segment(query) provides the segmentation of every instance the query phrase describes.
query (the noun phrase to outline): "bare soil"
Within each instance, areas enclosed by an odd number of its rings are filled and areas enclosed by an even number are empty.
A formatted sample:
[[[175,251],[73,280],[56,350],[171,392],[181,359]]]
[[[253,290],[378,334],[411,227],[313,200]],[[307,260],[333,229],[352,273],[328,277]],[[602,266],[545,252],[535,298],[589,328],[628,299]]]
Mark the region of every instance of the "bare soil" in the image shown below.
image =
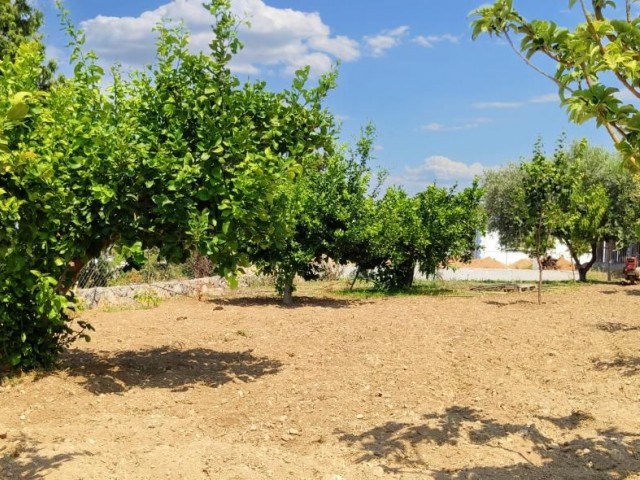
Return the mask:
[[[217,301],[173,300],[151,310],[85,313],[97,329],[93,343],[79,345],[64,356],[60,371],[25,375],[0,386],[0,479],[343,479],[347,480],[385,478],[452,480],[572,479],[640,479],[640,288],[602,284],[546,291],[543,305],[534,304],[536,293],[491,294],[449,297],[420,296],[348,300],[343,297],[303,297],[294,308],[282,308],[271,298],[234,295]]]

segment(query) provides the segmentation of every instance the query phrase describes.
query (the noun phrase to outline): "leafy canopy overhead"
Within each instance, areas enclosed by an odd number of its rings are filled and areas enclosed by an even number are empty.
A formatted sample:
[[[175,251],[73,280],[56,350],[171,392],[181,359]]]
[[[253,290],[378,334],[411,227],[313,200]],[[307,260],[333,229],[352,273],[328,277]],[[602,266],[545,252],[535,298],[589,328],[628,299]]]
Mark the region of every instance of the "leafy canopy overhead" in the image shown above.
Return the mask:
[[[640,98],[640,18],[633,15],[633,6],[638,0],[626,0],[622,2],[607,0],[569,0],[569,8],[580,8],[585,20],[572,29],[563,28],[550,20],[527,20],[517,12],[513,0],[497,0],[491,5],[481,7],[472,12],[473,19],[472,26],[474,39],[483,33],[504,38],[525,62],[557,85],[562,103],[566,106],[570,120],[578,124],[594,119],[598,126],[604,126],[618,149],[622,152],[629,165],[637,170],[640,166],[640,114],[636,103]],[[548,72],[534,63],[534,57],[541,55],[549,59],[556,65],[555,72]]]

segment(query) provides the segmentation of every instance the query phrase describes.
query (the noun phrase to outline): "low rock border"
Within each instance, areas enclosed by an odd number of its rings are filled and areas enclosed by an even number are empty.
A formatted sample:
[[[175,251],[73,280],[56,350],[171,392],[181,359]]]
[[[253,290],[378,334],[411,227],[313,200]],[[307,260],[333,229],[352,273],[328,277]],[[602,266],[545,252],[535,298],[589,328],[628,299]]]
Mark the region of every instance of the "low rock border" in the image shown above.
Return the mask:
[[[76,290],[75,294],[83,303],[83,307],[89,309],[111,307],[135,307],[147,304],[155,300],[159,301],[163,299],[179,296],[198,298],[214,297],[222,295],[229,287],[227,281],[221,277],[207,277],[191,280],[177,280],[144,284],[135,284],[107,287],[98,287]],[[244,277],[240,279],[240,284],[244,286],[250,283],[248,278]]]

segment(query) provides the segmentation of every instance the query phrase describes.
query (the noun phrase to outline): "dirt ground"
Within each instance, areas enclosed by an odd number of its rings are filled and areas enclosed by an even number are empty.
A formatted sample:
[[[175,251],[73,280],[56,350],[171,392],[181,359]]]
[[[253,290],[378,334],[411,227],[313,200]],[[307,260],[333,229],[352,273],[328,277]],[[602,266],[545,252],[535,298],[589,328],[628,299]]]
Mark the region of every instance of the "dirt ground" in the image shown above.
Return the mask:
[[[216,301],[174,300],[150,310],[85,313],[97,329],[92,343],[81,344],[64,356],[62,371],[13,379],[0,386],[0,477],[6,479],[295,479],[348,480],[386,478],[451,480],[574,479],[640,479],[640,287],[594,285],[578,288],[561,287],[545,294],[543,306],[534,305],[536,293],[484,294],[480,296],[433,297],[423,296],[363,299],[305,297],[293,308],[282,308],[271,299],[236,296]]]

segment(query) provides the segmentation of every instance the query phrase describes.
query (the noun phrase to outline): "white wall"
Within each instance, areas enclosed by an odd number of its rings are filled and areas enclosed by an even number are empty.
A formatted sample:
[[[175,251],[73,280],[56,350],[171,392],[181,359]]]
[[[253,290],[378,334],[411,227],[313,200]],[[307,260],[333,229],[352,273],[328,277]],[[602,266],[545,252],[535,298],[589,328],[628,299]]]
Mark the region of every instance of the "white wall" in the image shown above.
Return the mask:
[[[479,241],[481,247],[478,252],[478,258],[490,257],[504,264],[512,264],[520,260],[530,258],[526,253],[519,251],[508,251],[500,244],[497,232],[490,232],[480,238]],[[554,249],[548,253],[554,258],[564,257],[567,261],[571,261],[571,256],[566,246],[560,242],[556,242]],[[580,258],[581,261],[586,261],[591,257],[588,254]]]

